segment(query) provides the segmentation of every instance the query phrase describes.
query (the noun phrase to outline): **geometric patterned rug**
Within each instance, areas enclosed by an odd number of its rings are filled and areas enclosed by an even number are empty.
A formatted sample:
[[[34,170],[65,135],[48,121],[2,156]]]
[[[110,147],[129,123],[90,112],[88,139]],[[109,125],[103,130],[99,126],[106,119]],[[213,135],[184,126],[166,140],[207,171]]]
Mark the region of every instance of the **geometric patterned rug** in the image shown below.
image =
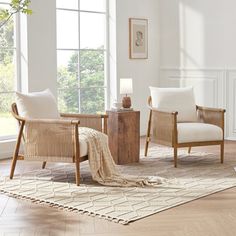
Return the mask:
[[[140,162],[123,166],[119,166],[120,171],[127,174],[141,176],[153,176],[157,175],[171,180],[170,182],[156,187],[108,187],[100,185],[92,180],[88,164],[85,162],[81,163],[81,184],[78,188],[75,184],[75,166],[72,164],[60,164],[55,167],[36,170],[19,175],[15,175],[13,180],[9,180],[8,176],[0,176],[0,191],[15,197],[30,200],[40,204],[46,204],[66,210],[72,211],[102,218],[123,224],[127,224],[134,221],[205,196],[236,186],[236,173],[234,169],[236,165],[236,161],[228,161],[225,155],[225,164],[220,164],[220,159],[218,155],[207,153],[192,151],[190,155],[187,153],[187,149],[180,149],[178,152],[178,168],[173,168],[173,150],[169,148],[158,146],[149,148],[148,157],[140,156]]]

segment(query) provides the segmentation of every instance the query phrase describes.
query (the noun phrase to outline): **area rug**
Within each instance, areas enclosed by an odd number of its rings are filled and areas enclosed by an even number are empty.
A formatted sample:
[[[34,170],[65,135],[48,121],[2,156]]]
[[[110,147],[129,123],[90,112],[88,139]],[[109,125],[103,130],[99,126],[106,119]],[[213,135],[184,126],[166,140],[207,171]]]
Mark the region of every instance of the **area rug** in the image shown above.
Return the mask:
[[[124,188],[118,187],[110,187],[102,186],[94,182],[91,178],[88,163],[81,163],[81,173],[82,177],[81,186],[77,187],[75,184],[75,168],[73,164],[54,165],[43,170],[39,169],[16,176],[11,180],[5,176],[1,176],[0,181],[0,191],[22,199],[28,199],[37,203],[41,203],[67,210],[83,213],[113,221],[122,224],[126,224],[193,200],[236,186],[236,173],[234,168],[236,161],[228,161],[226,155],[224,164],[220,164],[219,156],[211,153],[193,152],[189,155],[186,150],[179,150],[178,168],[173,168],[173,155],[172,149],[157,146],[149,149],[148,157],[141,156],[139,163],[119,166],[121,172],[132,175],[143,176],[153,176],[158,175],[166,178],[171,181],[157,187],[128,187]],[[23,164],[27,165],[27,161]]]

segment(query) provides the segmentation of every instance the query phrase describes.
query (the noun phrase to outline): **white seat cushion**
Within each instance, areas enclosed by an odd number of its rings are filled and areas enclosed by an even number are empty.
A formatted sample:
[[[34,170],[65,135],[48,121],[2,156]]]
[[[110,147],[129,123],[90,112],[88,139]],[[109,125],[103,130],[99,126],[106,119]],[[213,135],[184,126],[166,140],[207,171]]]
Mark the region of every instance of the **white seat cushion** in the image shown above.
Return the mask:
[[[196,106],[194,97],[193,88],[192,87],[180,88],[164,88],[150,87],[150,89],[152,100],[152,106],[157,109],[163,111],[172,112],[177,111],[178,113],[177,118],[178,122],[195,122],[197,121],[197,117]]]
[[[178,138],[178,143],[198,142],[207,141],[218,141],[223,139],[223,132],[221,128],[217,126],[211,124],[199,123],[179,123],[177,124]]]
[[[36,92],[27,94],[23,94],[18,92],[16,92],[16,102],[19,115],[24,118],[33,119],[58,119],[60,118],[60,114],[58,110],[55,97],[53,95],[49,89],[40,92]]]
[[[84,156],[88,155],[88,145],[85,139],[79,139],[80,151],[80,157],[84,157]]]

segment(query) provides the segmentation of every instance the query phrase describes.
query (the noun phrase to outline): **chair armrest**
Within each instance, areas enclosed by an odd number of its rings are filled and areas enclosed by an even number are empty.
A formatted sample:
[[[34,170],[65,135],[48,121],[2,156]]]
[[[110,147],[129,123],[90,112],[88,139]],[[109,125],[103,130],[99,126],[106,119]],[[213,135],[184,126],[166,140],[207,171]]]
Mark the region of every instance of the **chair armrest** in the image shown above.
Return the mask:
[[[208,111],[217,112],[221,112],[225,113],[227,111],[225,109],[219,108],[214,108],[199,106],[198,105],[196,106],[197,110]]]
[[[64,119],[27,119],[26,118],[25,123],[35,123],[48,125],[52,124],[65,125],[77,125],[75,124],[79,125],[80,123],[80,121],[75,119],[66,120]]]
[[[98,118],[96,119],[101,118],[108,118],[108,115],[106,114],[81,114],[65,113],[60,113],[60,116],[63,118],[79,118],[77,119],[82,118]]]
[[[215,125],[223,129],[224,131],[224,115],[226,111],[225,109],[211,108],[199,106],[196,106],[197,110],[198,119],[202,122]]]
[[[67,119],[76,119],[80,120],[80,126],[91,128],[107,134],[107,123],[108,115],[106,114],[72,114],[60,113],[61,117],[66,120]]]

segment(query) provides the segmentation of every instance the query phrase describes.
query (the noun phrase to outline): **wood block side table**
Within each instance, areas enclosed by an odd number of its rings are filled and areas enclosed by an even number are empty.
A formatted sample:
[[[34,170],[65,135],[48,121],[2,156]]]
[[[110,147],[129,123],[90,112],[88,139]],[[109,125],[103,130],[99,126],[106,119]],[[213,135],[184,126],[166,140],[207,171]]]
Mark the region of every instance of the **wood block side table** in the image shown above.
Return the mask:
[[[116,164],[126,164],[135,162],[139,162],[140,142],[140,111],[107,111],[108,116],[108,131],[109,147],[114,160]]]

